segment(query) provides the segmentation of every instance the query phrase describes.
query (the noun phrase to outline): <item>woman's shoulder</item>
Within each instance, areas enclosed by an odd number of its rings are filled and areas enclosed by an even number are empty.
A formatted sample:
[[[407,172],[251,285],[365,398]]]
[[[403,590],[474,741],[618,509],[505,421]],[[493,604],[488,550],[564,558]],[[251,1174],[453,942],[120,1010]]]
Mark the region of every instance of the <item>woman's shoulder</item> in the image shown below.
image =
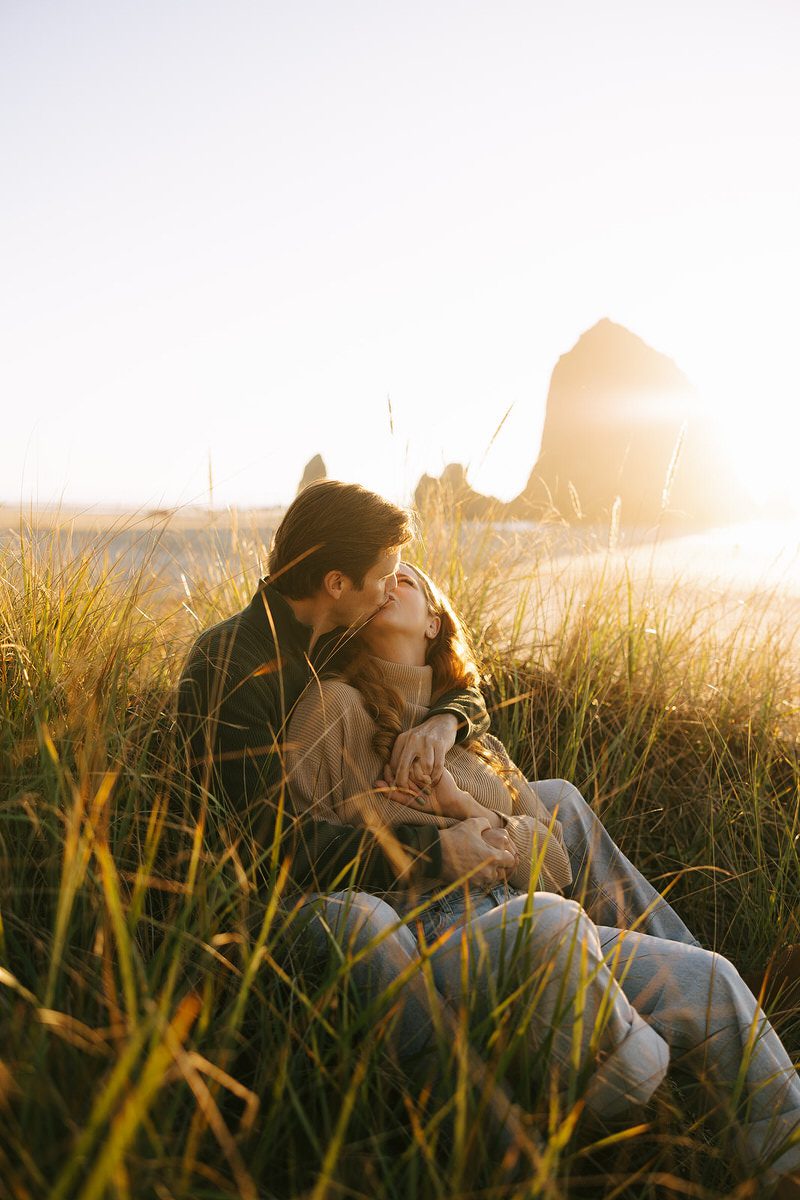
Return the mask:
[[[485,748],[495,754],[506,765],[512,765],[510,757],[504,743],[494,735],[487,733],[482,736],[481,740]]]
[[[335,702],[345,705],[360,705],[362,701],[361,694],[357,688],[339,676],[331,676],[311,681],[310,688],[315,689],[326,701]]]
[[[308,683],[295,707],[294,714],[323,714],[328,718],[345,712],[363,710],[363,702],[360,692],[341,677],[330,677],[326,678],[314,678]]]

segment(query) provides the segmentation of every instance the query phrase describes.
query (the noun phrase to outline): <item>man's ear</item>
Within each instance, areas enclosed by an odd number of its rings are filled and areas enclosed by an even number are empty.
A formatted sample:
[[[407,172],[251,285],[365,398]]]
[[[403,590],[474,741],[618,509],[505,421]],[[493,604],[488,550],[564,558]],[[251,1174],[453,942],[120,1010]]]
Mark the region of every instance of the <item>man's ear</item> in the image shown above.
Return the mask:
[[[324,575],[322,582],[322,589],[327,596],[335,601],[339,600],[350,581],[341,571],[335,570],[331,570]]]
[[[435,639],[439,632],[441,627],[441,618],[437,615],[430,615],[427,626],[426,625],[425,636],[430,640]]]

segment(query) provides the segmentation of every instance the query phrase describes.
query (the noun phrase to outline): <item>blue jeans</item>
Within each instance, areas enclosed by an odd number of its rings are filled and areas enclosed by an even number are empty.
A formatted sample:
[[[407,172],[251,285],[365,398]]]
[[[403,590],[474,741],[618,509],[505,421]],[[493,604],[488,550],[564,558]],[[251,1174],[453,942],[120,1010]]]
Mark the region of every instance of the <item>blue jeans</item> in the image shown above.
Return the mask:
[[[676,912],[624,855],[575,786],[563,779],[536,781],[531,784],[548,810],[556,815],[563,827],[565,844],[572,869],[573,881],[565,894],[579,901],[596,924],[621,929],[630,929],[656,937],[697,946],[701,945]]]
[[[462,890],[432,902],[418,920],[365,893],[352,890],[308,898],[304,939],[319,956],[334,946],[350,955],[350,975],[365,998],[394,1005],[393,1046],[408,1063],[431,1052],[438,1025],[466,1003],[478,1018],[488,1015],[505,996],[516,994],[523,1008],[526,1050],[548,1056],[548,1069],[562,1081],[565,1097],[579,1076],[586,1108],[607,1119],[621,1117],[649,1098],[666,1073],[670,1056],[691,1067],[708,1083],[718,1105],[737,1117],[742,1158],[749,1168],[766,1170],[770,1177],[800,1169],[800,1144],[786,1147],[787,1138],[800,1136],[800,1079],[778,1037],[734,967],[726,959],[702,948],[676,913],[618,849],[575,787],[560,779],[534,783],[543,802],[561,821],[574,875],[569,897],[540,892],[527,896],[502,886],[486,893]]]

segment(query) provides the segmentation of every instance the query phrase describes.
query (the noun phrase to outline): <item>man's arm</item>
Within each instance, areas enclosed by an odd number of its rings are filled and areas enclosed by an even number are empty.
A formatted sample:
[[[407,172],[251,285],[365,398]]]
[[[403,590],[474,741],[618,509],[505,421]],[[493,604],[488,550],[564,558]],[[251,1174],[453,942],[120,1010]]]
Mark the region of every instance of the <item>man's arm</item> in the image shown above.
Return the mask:
[[[368,891],[392,890],[414,879],[442,878],[442,850],[438,827],[432,826],[397,825],[388,828],[381,839],[369,828],[336,824],[314,819],[307,813],[295,819],[286,839],[287,849],[292,855],[291,875],[298,885],[318,891],[355,886]]]
[[[478,688],[461,688],[443,694],[431,708],[425,721],[398,736],[395,741],[385,775],[386,783],[406,789],[410,782],[420,787],[437,785],[441,777],[446,753],[458,742],[477,737],[489,729],[489,719],[483,698]]]
[[[393,890],[415,880],[424,887],[424,879],[453,881],[467,877],[478,886],[491,887],[507,879],[516,867],[518,855],[508,834],[502,830],[492,830],[497,840],[490,842],[482,835],[491,823],[486,817],[463,820],[448,828],[440,829],[434,826],[394,825],[380,838],[367,828],[337,825],[304,817],[298,819],[294,841],[292,876],[301,886],[320,892],[356,886],[368,891]]]
[[[431,707],[428,719],[444,714],[450,714],[456,717],[457,723],[455,742],[460,743],[480,736],[489,731],[490,723],[484,699],[478,687],[455,689],[441,695]]]
[[[285,762],[279,733],[284,725],[277,711],[279,698],[274,673],[254,668],[239,679],[220,659],[218,649],[198,644],[190,654],[177,689],[177,719],[193,783],[221,801],[229,817],[254,835],[266,853],[274,838],[278,813],[282,811],[280,857],[291,856],[291,874],[298,884],[324,890],[334,884],[384,890],[397,886],[401,874],[407,883],[411,874],[441,879],[442,855],[438,828],[399,824],[381,842],[371,830],[312,819],[308,814],[294,815],[285,801]]]

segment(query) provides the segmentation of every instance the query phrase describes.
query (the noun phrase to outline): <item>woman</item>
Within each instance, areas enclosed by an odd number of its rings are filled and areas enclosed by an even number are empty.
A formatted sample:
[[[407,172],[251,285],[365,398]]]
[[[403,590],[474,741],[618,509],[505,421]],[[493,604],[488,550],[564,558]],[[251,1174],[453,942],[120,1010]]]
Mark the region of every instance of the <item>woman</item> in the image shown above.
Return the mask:
[[[622,1116],[650,1096],[666,1072],[670,1050],[684,1055],[714,1086],[716,1097],[738,1117],[742,1153],[748,1167],[767,1170],[773,1180],[800,1171],[800,1147],[785,1145],[793,1132],[800,1138],[800,1081],[782,1044],[730,962],[699,947],[594,924],[576,903],[557,894],[572,878],[559,827],[495,738],[451,749],[437,788],[400,794],[382,768],[395,737],[420,719],[438,691],[477,681],[477,670],[462,626],[445,597],[420,570],[402,564],[396,590],[355,639],[337,678],[320,680],[298,703],[289,729],[289,784],[293,805],[327,820],[386,829],[399,822],[481,821],[487,841],[504,825],[519,855],[515,869],[493,888],[443,886],[420,897],[410,889],[387,897],[406,918],[403,935],[423,945],[435,940],[430,958],[437,987],[452,1004],[484,994],[488,1012],[499,983],[535,994],[534,1016],[526,1027],[528,1042],[537,1052],[549,1045],[551,1067],[560,1072],[565,1093],[577,1068],[587,1108],[605,1118]],[[465,985],[460,960],[466,943],[471,974]]]
[[[531,869],[535,866],[535,879],[545,891],[561,891],[572,877],[561,829],[497,739],[487,735],[478,743],[453,746],[447,757],[447,768],[435,789],[394,790],[386,765],[395,736],[422,721],[431,705],[431,694],[478,685],[479,677],[463,627],[449,604],[422,572],[401,564],[398,570],[398,586],[358,637],[347,643],[347,660],[338,659],[339,678],[324,680],[318,689],[311,689],[296,710],[290,730],[290,784],[296,806],[326,820],[385,828],[393,823],[449,825],[474,817],[488,822],[487,840],[492,843],[491,829],[505,828],[517,853],[517,864],[507,880],[516,891],[531,891]]]

